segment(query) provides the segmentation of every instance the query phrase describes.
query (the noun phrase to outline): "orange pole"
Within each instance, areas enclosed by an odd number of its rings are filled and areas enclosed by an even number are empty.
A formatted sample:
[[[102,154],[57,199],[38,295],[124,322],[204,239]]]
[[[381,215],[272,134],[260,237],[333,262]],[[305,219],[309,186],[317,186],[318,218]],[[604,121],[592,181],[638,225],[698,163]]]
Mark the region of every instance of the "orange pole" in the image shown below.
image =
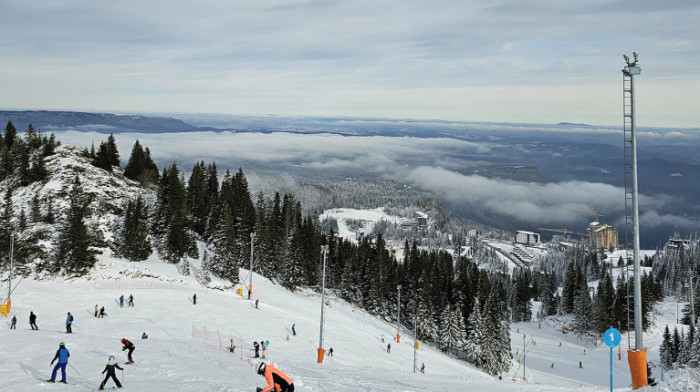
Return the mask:
[[[647,352],[646,348],[640,351],[634,350],[628,350],[628,364],[629,362],[631,376],[633,389],[638,389],[647,385],[647,365],[646,356]]]

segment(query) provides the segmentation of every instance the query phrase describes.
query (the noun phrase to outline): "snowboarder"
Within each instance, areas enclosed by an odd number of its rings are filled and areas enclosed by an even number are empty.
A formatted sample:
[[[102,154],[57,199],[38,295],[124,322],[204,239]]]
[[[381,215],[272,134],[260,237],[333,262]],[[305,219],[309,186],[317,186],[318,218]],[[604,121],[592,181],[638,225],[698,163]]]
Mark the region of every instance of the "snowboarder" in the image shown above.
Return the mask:
[[[235,353],[235,349],[236,347],[233,342],[233,339],[230,339],[230,347],[228,348],[229,352],[234,353]]]
[[[387,353],[390,353],[391,348],[391,344],[389,342],[387,345]]]
[[[56,353],[50,364],[51,367],[58,358],[58,364],[53,368],[51,379],[47,382],[55,382],[56,375],[58,370],[61,369],[62,375],[62,380],[59,382],[67,383],[66,378],[66,367],[68,363],[69,351],[66,349],[64,341],[59,344],[59,348]]]
[[[332,357],[333,355],[333,348],[331,347],[328,352],[328,355]]]
[[[148,339],[148,335],[144,332],[143,333],[141,339]]]
[[[124,297],[122,294],[119,299],[120,308],[121,307],[123,307],[124,303]]]
[[[105,318],[103,317],[108,314],[105,313],[105,309],[104,306],[102,306],[99,313],[99,318]]]
[[[98,310],[98,306],[96,303],[94,310],[95,314],[94,312],[94,317],[98,317],[98,313],[99,309]]]
[[[38,325],[37,327],[36,320],[37,316],[32,312],[34,311],[30,311],[29,321],[31,329],[34,330],[38,330]]]
[[[291,330],[292,328],[293,336],[296,336],[295,324],[293,324]]]
[[[259,299],[256,299],[255,304],[256,309],[259,309]]]
[[[253,349],[255,353],[254,352],[254,357],[257,358],[259,358],[259,351],[260,349],[259,344],[256,340],[253,345],[254,345],[254,347]]]
[[[13,315],[13,318],[11,320],[11,324],[10,329],[16,329],[16,320],[17,322],[16,316]]]
[[[421,373],[425,373],[425,364],[423,363],[421,363],[420,373],[421,371]]]
[[[123,345],[122,351],[129,350],[128,353],[128,361],[125,363],[129,364],[134,363],[132,356],[132,354],[135,349],[135,348],[134,344],[125,338],[121,338],[121,342]]]
[[[110,355],[108,359],[108,363],[102,373],[103,375],[106,371],[107,375],[100,385],[99,390],[103,390],[106,383],[109,379],[111,377],[115,383],[118,388],[122,387],[120,382],[117,378],[115,372],[115,368],[117,369],[124,370],[118,364],[114,356]]]
[[[72,329],[73,317],[70,312],[67,313],[66,326],[66,333],[72,333]]]
[[[130,294],[129,298],[128,299],[128,306],[133,307],[134,305],[133,299],[133,295]]]
[[[257,387],[255,392],[267,392],[271,391],[280,392],[294,392],[294,387],[293,382],[290,377],[272,365],[267,365],[263,362],[261,362],[256,365],[256,372],[264,377],[268,384],[265,388]]]

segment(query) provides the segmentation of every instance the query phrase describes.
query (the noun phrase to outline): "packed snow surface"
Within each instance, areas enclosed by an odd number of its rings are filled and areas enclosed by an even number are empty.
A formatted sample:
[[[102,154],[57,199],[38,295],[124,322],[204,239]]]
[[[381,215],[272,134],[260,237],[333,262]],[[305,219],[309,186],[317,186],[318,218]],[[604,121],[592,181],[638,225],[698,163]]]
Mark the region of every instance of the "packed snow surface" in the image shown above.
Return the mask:
[[[0,332],[2,351],[0,358],[0,391],[95,390],[99,386],[108,355],[116,355],[122,365],[127,356],[120,351],[120,338],[125,337],[135,343],[134,364],[117,373],[127,391],[254,391],[257,386],[264,386],[264,379],[253,371],[252,341],[270,341],[266,359],[291,376],[298,391],[596,391],[609,390],[609,351],[600,341],[580,339],[572,333],[562,334],[560,321],[552,319],[543,322],[541,330],[536,322],[512,324],[513,368],[499,380],[484,373],[465,362],[446,355],[427,344],[421,344],[416,357],[417,364],[425,363],[425,374],[413,372],[414,354],[412,332],[401,330],[401,343],[393,341],[397,326],[367,315],[328,293],[323,348],[334,348],[334,355],[317,364],[319,341],[320,295],[306,290],[291,292],[254,273],[252,298],[238,296],[235,289],[221,290],[203,287],[191,276],[180,276],[173,265],[154,260],[138,263],[124,262],[106,254],[100,256],[97,266],[86,278],[72,279],[22,280],[13,295],[12,315],[18,316],[18,330],[9,330],[9,317]],[[71,386],[45,383],[53,369],[48,366],[60,343],[64,341],[71,354],[67,371]],[[621,360],[614,360],[615,391],[629,391],[629,374],[623,347]],[[655,319],[676,319],[674,303],[673,309],[664,306]],[[65,318],[69,310],[75,317],[73,334],[65,334]],[[136,306],[119,308],[117,298],[134,296]],[[102,319],[93,317],[94,305],[105,306],[108,316]],[[39,331],[29,330],[28,317],[30,310],[36,314]],[[515,360],[522,357],[523,339],[526,347],[525,377]],[[693,385],[686,375],[680,375],[678,385]],[[656,329],[649,344],[658,346],[660,334]],[[236,346],[235,354],[226,351],[231,338]],[[248,271],[241,269],[241,278],[248,284]],[[197,261],[192,261],[192,272],[197,273]],[[146,341],[139,338],[144,331],[150,336]],[[210,286],[222,287],[222,281],[214,281]],[[391,343],[391,353],[387,353],[386,344]],[[298,335],[291,335],[293,323]],[[197,305],[191,301],[196,292]],[[259,310],[253,303],[259,299]]]

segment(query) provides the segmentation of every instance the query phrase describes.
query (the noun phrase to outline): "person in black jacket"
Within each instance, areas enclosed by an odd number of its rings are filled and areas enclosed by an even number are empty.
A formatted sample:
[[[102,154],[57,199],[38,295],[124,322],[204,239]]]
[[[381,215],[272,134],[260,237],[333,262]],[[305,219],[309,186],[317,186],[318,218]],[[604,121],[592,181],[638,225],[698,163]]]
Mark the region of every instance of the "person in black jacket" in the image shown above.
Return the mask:
[[[117,369],[124,370],[118,364],[114,356],[109,356],[108,362],[105,368],[101,374],[107,373],[106,377],[100,385],[99,390],[103,390],[106,383],[109,379],[111,377],[114,381],[117,387],[120,388],[122,387],[120,382],[117,378],[115,372],[115,368]]]
[[[11,324],[10,329],[16,329],[16,320],[17,322],[16,316],[13,316],[12,321],[11,319]]]
[[[121,351],[129,350],[128,353],[128,362],[126,363],[133,363],[132,354],[135,349],[135,347],[133,343],[128,340],[122,337],[121,342],[124,346]]]
[[[32,312],[34,311],[30,311],[29,322],[30,322],[30,326],[32,330],[38,330],[38,325],[37,327],[36,320],[37,316]]]

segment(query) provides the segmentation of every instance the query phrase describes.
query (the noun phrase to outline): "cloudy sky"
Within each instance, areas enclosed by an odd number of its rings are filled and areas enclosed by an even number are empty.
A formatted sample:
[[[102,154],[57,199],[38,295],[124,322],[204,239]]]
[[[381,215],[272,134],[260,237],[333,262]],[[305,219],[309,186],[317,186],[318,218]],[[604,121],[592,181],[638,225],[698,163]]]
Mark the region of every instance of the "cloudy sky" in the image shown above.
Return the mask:
[[[365,0],[141,1],[92,2],[64,0],[0,1],[0,109],[60,109],[120,112],[158,112],[342,116],[554,123],[562,121],[609,125],[621,124],[621,82],[622,54],[638,51],[643,72],[636,85],[640,126],[697,127],[700,122],[700,60],[700,2],[693,0],[596,0],[580,1],[550,0],[426,1]]]

